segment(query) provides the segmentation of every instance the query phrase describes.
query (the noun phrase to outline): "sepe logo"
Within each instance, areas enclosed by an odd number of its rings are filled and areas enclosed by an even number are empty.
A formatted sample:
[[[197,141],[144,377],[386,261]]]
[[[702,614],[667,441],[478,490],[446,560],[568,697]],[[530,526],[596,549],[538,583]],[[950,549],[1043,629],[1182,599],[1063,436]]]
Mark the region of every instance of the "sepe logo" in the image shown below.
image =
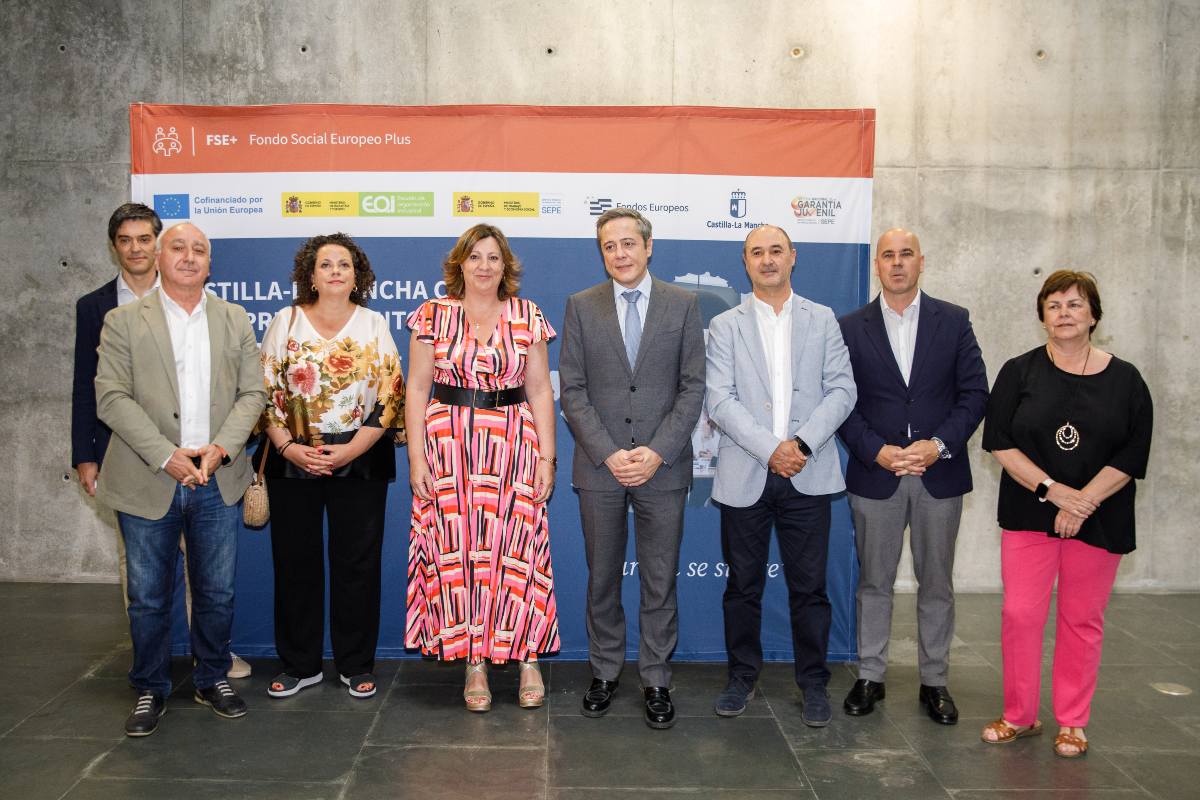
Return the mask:
[[[747,213],[747,197],[745,191],[733,191],[730,196],[729,207],[729,214],[732,218],[739,219],[744,218]]]
[[[176,128],[172,125],[166,133],[162,127],[157,127],[152,147],[154,153],[168,158],[174,155],[182,152],[182,145]]]
[[[189,204],[190,196],[186,193],[179,194],[154,194],[153,199],[153,206],[156,213],[161,219],[190,219],[190,211]]]
[[[615,204],[611,198],[588,197],[587,202],[590,216],[599,216],[609,209],[613,208]]]
[[[840,199],[831,197],[819,197],[797,196],[790,201],[790,207],[797,222],[803,224],[832,224],[836,222],[836,217],[842,206]]]
[[[562,200],[561,195],[542,195],[541,202],[540,213],[543,215],[561,215],[562,211]]]

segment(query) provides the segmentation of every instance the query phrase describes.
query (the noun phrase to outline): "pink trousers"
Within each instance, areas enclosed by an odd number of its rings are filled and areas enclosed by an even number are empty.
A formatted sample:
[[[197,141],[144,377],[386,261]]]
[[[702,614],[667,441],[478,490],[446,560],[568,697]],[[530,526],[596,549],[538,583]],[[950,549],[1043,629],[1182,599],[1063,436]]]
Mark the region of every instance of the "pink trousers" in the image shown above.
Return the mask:
[[[1002,537],[1002,577],[1003,583],[1002,638],[1004,719],[1016,726],[1031,725],[1037,718],[1040,694],[1043,633],[1056,577],[1058,582],[1055,648],[1052,677],[1053,707],[1058,726],[1085,727],[1089,721],[1091,702],[1097,681],[1103,637],[1104,614],[1121,557],[1075,539],[1060,539],[1041,532],[1004,530]]]

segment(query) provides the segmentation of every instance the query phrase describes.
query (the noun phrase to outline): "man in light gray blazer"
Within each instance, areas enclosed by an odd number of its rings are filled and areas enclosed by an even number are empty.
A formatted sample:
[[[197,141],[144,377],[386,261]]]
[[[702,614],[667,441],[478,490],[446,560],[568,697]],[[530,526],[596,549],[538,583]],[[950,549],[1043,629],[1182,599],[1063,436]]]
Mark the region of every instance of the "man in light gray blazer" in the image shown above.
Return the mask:
[[[651,223],[635,210],[614,207],[597,218],[597,239],[610,280],[568,297],[559,360],[561,405],[575,440],[572,482],[578,492],[588,568],[587,625],[593,680],[582,702],[582,714],[596,718],[608,712],[624,661],[626,629],[621,597],[629,504],[633,506],[637,563],[641,591],[639,666],[647,725],[658,730],[673,726],[675,713],[669,692],[671,673],[669,659],[677,640],[676,576],[682,533],[683,513],[692,473],[691,436],[700,414],[704,390],[703,325],[696,294],[651,277],[647,268],[653,249]]]
[[[745,240],[743,259],[753,290],[740,305],[715,317],[708,326],[706,410],[721,434],[712,498],[720,506],[722,550],[729,569],[723,604],[729,671],[727,688],[719,695],[714,710],[721,716],[740,716],[752,695],[762,663],[761,610],[772,526],[776,530],[788,591],[797,684],[804,693],[803,722],[816,728],[827,724],[832,716],[826,688],[830,675],[825,663],[831,614],[825,587],[831,495],[845,489],[834,434],[855,405],[857,394],[847,350],[832,309],[792,293],[790,279],[797,253],[784,229],[765,224],[752,230]]]
[[[195,226],[184,222],[162,232],[156,254],[161,286],[135,301],[108,312],[100,337],[96,383],[98,417],[113,430],[98,485],[98,497],[115,510],[125,543],[133,662],[128,678],[140,696],[124,727],[128,736],[147,736],[155,731],[171,689],[170,664],[171,612],[181,529],[185,541],[193,603],[191,623],[194,699],[227,719],[246,714],[246,705],[225,680],[229,667],[239,500],[252,478],[243,444],[265,406],[266,396],[256,341],[244,310],[204,291],[211,259],[208,238]]]

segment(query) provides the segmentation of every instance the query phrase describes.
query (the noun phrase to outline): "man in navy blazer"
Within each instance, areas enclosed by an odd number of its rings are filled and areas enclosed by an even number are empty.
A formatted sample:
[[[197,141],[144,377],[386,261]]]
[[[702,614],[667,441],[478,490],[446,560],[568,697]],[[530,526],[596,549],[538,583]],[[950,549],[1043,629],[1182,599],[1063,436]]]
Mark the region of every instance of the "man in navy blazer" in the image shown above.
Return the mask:
[[[966,445],[983,416],[989,394],[985,367],[966,309],[923,294],[917,286],[925,263],[916,233],[893,228],[879,237],[875,265],[882,289],[879,297],[839,321],[849,353],[858,392],[857,404],[838,432],[850,453],[845,480],[855,528],[860,571],[857,599],[859,677],[843,703],[848,715],[867,715],[885,695],[884,682],[891,625],[893,588],[906,527],[909,531],[914,571],[918,582],[919,700],[936,723],[955,724],[959,714],[947,687],[949,650],[954,628],[953,559],[963,495],[973,489]]]
[[[77,300],[76,308],[76,328],[71,428],[72,464],[77,471],[80,483],[89,496],[95,496],[97,476],[111,435],[111,430],[98,419],[94,382],[98,361],[97,350],[105,315],[119,305],[142,297],[156,285],[155,246],[163,225],[154,210],[140,203],[126,203],[115,210],[108,222],[108,237],[120,267],[117,277]]]

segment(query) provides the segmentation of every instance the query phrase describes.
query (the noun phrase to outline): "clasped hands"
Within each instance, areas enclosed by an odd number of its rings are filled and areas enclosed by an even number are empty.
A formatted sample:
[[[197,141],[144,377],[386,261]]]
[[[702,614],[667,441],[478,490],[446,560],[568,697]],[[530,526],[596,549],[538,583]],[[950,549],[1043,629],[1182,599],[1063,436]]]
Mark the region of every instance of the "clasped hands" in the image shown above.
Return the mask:
[[[651,479],[664,460],[654,451],[647,446],[640,446],[631,449],[617,450],[606,459],[605,463],[616,480],[623,486],[630,488],[642,485]]]
[[[200,448],[177,448],[164,466],[164,470],[181,485],[191,488],[207,485],[209,478],[220,467],[223,458],[221,449],[211,443]]]
[[[1047,501],[1052,502],[1059,510],[1055,516],[1054,532],[1064,538],[1070,538],[1077,535],[1083,523],[1099,506],[1100,502],[1082,491],[1074,489],[1060,482],[1056,482],[1050,486],[1046,494]]]
[[[894,445],[883,445],[876,457],[876,463],[888,470],[898,477],[909,475],[922,475],[928,467],[938,460],[939,454],[937,446],[933,441],[927,439],[912,442],[909,446],[904,448]]]
[[[768,461],[768,470],[785,478],[790,478],[799,473],[807,463],[808,457],[803,454],[794,438],[781,441],[772,454]]]
[[[282,453],[283,457],[305,472],[320,476],[331,476],[334,471],[354,460],[360,453],[351,443],[339,444],[325,444],[315,447],[293,442]]]

